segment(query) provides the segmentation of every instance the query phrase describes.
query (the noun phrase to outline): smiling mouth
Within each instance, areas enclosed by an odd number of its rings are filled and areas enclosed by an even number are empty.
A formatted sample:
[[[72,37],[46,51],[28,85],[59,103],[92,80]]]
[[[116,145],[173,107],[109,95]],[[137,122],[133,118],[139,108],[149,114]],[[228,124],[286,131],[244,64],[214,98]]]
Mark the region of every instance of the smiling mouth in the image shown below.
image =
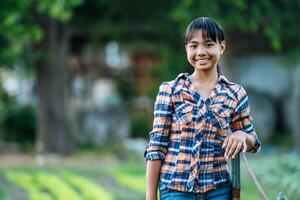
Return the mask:
[[[198,63],[201,64],[205,64],[210,60],[208,59],[199,59],[195,61]]]

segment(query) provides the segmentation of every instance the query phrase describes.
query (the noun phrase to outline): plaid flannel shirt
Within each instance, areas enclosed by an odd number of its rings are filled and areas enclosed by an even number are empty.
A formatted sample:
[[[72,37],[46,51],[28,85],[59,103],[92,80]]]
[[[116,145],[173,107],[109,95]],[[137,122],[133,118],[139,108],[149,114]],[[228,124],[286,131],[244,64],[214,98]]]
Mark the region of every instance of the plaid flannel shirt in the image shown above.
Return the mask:
[[[146,160],[163,160],[160,172],[160,181],[167,187],[174,190],[197,193],[204,192],[215,189],[217,185],[230,179],[224,154],[225,150],[221,148],[223,142],[225,138],[230,132],[241,130],[254,136],[255,140],[255,144],[251,152],[255,152],[260,149],[261,143],[256,134],[252,123],[252,119],[249,114],[250,108],[247,95],[243,87],[237,84],[228,81],[223,74],[219,74],[217,83],[207,99],[203,100],[200,95],[192,84],[189,73],[180,73],[176,79],[168,82],[164,82],[160,85],[159,90],[154,107],[154,113],[153,128],[150,134],[150,141],[146,148],[144,155]]]

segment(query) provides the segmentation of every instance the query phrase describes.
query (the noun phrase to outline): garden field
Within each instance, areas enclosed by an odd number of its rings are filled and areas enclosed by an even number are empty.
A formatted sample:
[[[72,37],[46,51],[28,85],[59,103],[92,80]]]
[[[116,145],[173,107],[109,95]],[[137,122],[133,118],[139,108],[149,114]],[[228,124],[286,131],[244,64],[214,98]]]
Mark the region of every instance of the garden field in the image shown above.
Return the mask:
[[[88,154],[69,157],[58,157],[54,156],[40,157],[35,158],[29,155],[5,155],[1,157],[0,164],[0,199],[3,200],[107,200],[140,200],[144,199],[145,191],[145,163],[142,157],[135,156],[126,159],[110,155],[104,155]],[[283,154],[284,155],[269,156],[249,157],[250,164],[257,175],[270,199],[276,199],[277,194],[282,191],[287,195],[289,199],[296,200],[300,198],[300,193],[298,189],[300,185],[300,168],[299,166],[300,160],[299,156]],[[257,190],[245,170],[242,163],[242,182],[241,199],[246,200],[256,200],[260,199]]]

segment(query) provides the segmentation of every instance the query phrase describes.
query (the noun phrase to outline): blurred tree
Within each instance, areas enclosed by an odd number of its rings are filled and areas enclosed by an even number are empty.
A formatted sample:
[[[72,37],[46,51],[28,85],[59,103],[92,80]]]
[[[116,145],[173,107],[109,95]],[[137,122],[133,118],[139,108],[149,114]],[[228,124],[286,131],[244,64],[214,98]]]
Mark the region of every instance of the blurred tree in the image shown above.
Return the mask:
[[[271,50],[276,53],[288,55],[289,61],[298,61],[300,53],[298,27],[300,2],[281,0],[275,2],[270,0],[260,1],[249,1],[243,0],[233,1],[227,0],[203,1],[182,0],[178,2],[164,0],[160,1],[116,0],[107,1],[103,0],[90,0],[83,3],[83,0],[6,0],[1,2],[0,19],[0,62],[1,66],[12,66],[16,60],[21,58],[27,62],[27,66],[36,66],[39,96],[38,119],[38,142],[42,150],[56,152],[69,152],[72,148],[67,130],[65,101],[66,95],[66,55],[68,54],[70,38],[75,27],[76,31],[83,32],[93,41],[104,42],[113,40],[137,46],[136,51],[144,51],[147,46],[141,45],[141,41],[148,46],[157,46],[154,51],[162,58],[162,69],[154,69],[155,79],[155,84],[176,74],[182,70],[182,64],[186,63],[183,40],[185,28],[191,20],[199,16],[210,16],[221,22],[228,36],[229,43],[233,45],[241,42],[237,40],[239,35],[246,39],[245,43],[250,46],[255,40],[260,41],[259,46],[264,45],[265,50]],[[300,150],[300,129],[295,131],[295,144]],[[300,103],[300,96],[295,94],[295,99]],[[297,115],[299,120],[300,109]],[[155,91],[150,93],[155,96]]]
[[[39,152],[53,152],[66,154],[72,151],[73,145],[68,133],[66,118],[66,107],[65,103],[66,93],[66,57],[68,49],[68,30],[67,22],[71,17],[73,8],[81,4],[83,0],[6,0],[1,2],[0,19],[0,39],[1,43],[0,52],[0,62],[1,66],[13,66],[17,60],[22,59],[26,61],[26,66],[35,67],[37,76],[37,84],[39,101],[38,104],[38,129],[37,146]]]

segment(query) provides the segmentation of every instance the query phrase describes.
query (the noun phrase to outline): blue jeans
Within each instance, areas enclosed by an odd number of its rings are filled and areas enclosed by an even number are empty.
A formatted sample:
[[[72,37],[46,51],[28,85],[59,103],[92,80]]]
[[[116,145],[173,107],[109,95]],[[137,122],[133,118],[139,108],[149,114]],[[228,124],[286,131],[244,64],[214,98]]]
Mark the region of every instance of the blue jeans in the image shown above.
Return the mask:
[[[230,182],[220,184],[216,189],[208,191],[204,193],[200,193],[184,192],[174,190],[167,188],[160,183],[162,182],[159,182],[160,200],[231,200],[232,198],[232,183]]]

